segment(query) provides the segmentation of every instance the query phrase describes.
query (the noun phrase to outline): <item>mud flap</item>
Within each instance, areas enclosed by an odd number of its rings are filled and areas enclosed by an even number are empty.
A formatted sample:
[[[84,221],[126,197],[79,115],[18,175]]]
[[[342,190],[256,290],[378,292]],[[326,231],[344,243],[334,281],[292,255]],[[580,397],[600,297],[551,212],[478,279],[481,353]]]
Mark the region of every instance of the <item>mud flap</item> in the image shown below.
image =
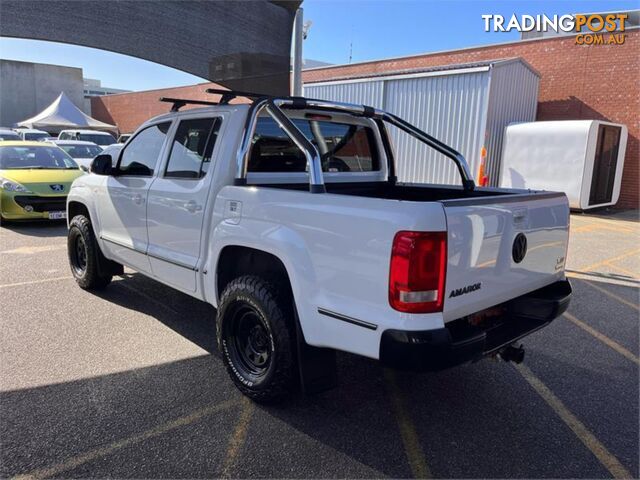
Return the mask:
[[[97,241],[93,240],[95,245],[97,254],[97,263],[98,271],[101,276],[113,275],[115,276],[124,274],[124,268],[122,265],[108,259],[104,255],[101,251]]]
[[[308,345],[305,341],[296,314],[296,335],[298,367],[300,380],[300,385],[304,394],[313,394],[322,392],[333,388],[337,386],[337,370],[336,351],[328,348],[320,348]]]

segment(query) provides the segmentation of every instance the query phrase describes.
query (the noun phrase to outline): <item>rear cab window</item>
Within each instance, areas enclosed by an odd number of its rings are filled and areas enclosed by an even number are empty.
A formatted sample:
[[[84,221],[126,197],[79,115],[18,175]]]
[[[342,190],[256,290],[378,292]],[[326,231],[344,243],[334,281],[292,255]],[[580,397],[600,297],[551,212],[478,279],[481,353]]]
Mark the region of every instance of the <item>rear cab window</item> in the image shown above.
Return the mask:
[[[340,115],[336,116],[302,112],[298,118],[289,118],[316,148],[320,154],[322,167],[326,181],[339,177],[344,181],[354,180],[358,177],[375,175],[379,177],[383,174],[384,159],[382,158],[380,142],[374,126],[369,120]],[[288,179],[293,182],[297,177],[302,182],[308,171],[307,161],[304,154],[270,116],[261,115],[258,119],[252,141],[252,146],[248,161],[247,169],[249,180],[252,175],[265,181]]]

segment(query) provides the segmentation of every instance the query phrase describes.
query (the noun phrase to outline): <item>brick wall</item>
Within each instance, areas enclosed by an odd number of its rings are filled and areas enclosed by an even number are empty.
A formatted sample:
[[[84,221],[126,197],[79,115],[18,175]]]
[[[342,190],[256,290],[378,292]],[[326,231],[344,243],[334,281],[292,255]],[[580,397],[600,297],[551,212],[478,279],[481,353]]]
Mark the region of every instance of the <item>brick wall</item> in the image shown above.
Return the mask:
[[[121,133],[129,133],[135,131],[140,124],[153,117],[170,111],[172,104],[158,101],[159,97],[174,97],[195,100],[216,101],[220,96],[205,93],[206,88],[220,88],[215,83],[203,83],[189,86],[110,95],[91,98],[92,117],[108,123],[117,125]],[[195,105],[182,107],[183,109],[199,107]]]
[[[640,202],[639,189],[640,171],[639,167],[640,109],[640,30],[627,31],[624,45],[576,45],[574,37],[561,37],[491,46],[402,58],[303,71],[303,79],[305,83],[366,76],[377,73],[512,57],[522,57],[541,73],[537,120],[550,120],[599,119],[627,125],[629,133],[621,190],[617,208],[638,208]]]
[[[628,125],[629,133],[621,191],[617,208],[638,208],[640,201],[639,139],[640,131],[640,30],[627,31],[625,45],[598,45],[592,46],[576,45],[573,37],[561,37],[466,49],[462,50],[303,71],[304,82],[314,82],[370,75],[376,73],[521,56],[541,73],[537,120],[599,119]],[[169,111],[171,105],[158,102],[160,96],[207,100],[216,98],[202,92],[215,84],[205,83],[192,86],[92,98],[92,113],[95,118],[118,126],[122,132],[130,132],[150,117]]]

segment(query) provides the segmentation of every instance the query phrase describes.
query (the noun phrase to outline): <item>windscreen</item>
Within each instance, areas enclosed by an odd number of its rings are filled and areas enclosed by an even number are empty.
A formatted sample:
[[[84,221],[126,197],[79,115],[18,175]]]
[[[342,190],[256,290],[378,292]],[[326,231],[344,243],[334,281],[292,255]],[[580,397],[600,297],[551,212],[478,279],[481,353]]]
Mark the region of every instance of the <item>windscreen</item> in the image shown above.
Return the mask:
[[[42,146],[0,146],[0,169],[79,169],[78,165],[70,156],[60,149],[56,147]]]
[[[77,140],[87,141],[95,143],[103,146],[110,145],[116,142],[115,138],[109,134],[80,134]]]
[[[58,145],[62,149],[74,159],[79,158],[93,158],[98,154],[102,153],[102,148],[96,145]]]
[[[30,133],[28,132],[24,134],[24,140],[29,141],[37,141],[42,138],[48,137],[49,135],[48,133],[32,132]]]
[[[9,132],[0,132],[0,141],[20,141],[21,139],[19,135],[15,133]]]
[[[352,124],[309,118],[291,120],[316,147],[321,156],[322,168],[324,172],[368,172],[380,170],[379,159],[374,134],[371,128],[364,125]],[[249,172],[305,172],[307,168],[307,161],[305,156],[272,117],[259,117],[256,127],[248,168]]]

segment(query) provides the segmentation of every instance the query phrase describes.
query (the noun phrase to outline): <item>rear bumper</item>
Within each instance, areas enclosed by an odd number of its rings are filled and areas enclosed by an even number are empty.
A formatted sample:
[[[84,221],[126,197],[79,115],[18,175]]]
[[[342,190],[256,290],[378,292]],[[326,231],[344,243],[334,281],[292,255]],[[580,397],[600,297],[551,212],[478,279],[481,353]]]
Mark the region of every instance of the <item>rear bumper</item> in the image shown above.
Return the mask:
[[[475,361],[500,349],[545,326],[568,309],[572,291],[569,281],[565,279],[512,300],[502,305],[504,309],[503,315],[486,325],[472,325],[464,318],[450,322],[445,328],[423,331],[386,330],[382,335],[380,350],[380,361],[389,367],[415,371],[436,371],[464,363]]]

